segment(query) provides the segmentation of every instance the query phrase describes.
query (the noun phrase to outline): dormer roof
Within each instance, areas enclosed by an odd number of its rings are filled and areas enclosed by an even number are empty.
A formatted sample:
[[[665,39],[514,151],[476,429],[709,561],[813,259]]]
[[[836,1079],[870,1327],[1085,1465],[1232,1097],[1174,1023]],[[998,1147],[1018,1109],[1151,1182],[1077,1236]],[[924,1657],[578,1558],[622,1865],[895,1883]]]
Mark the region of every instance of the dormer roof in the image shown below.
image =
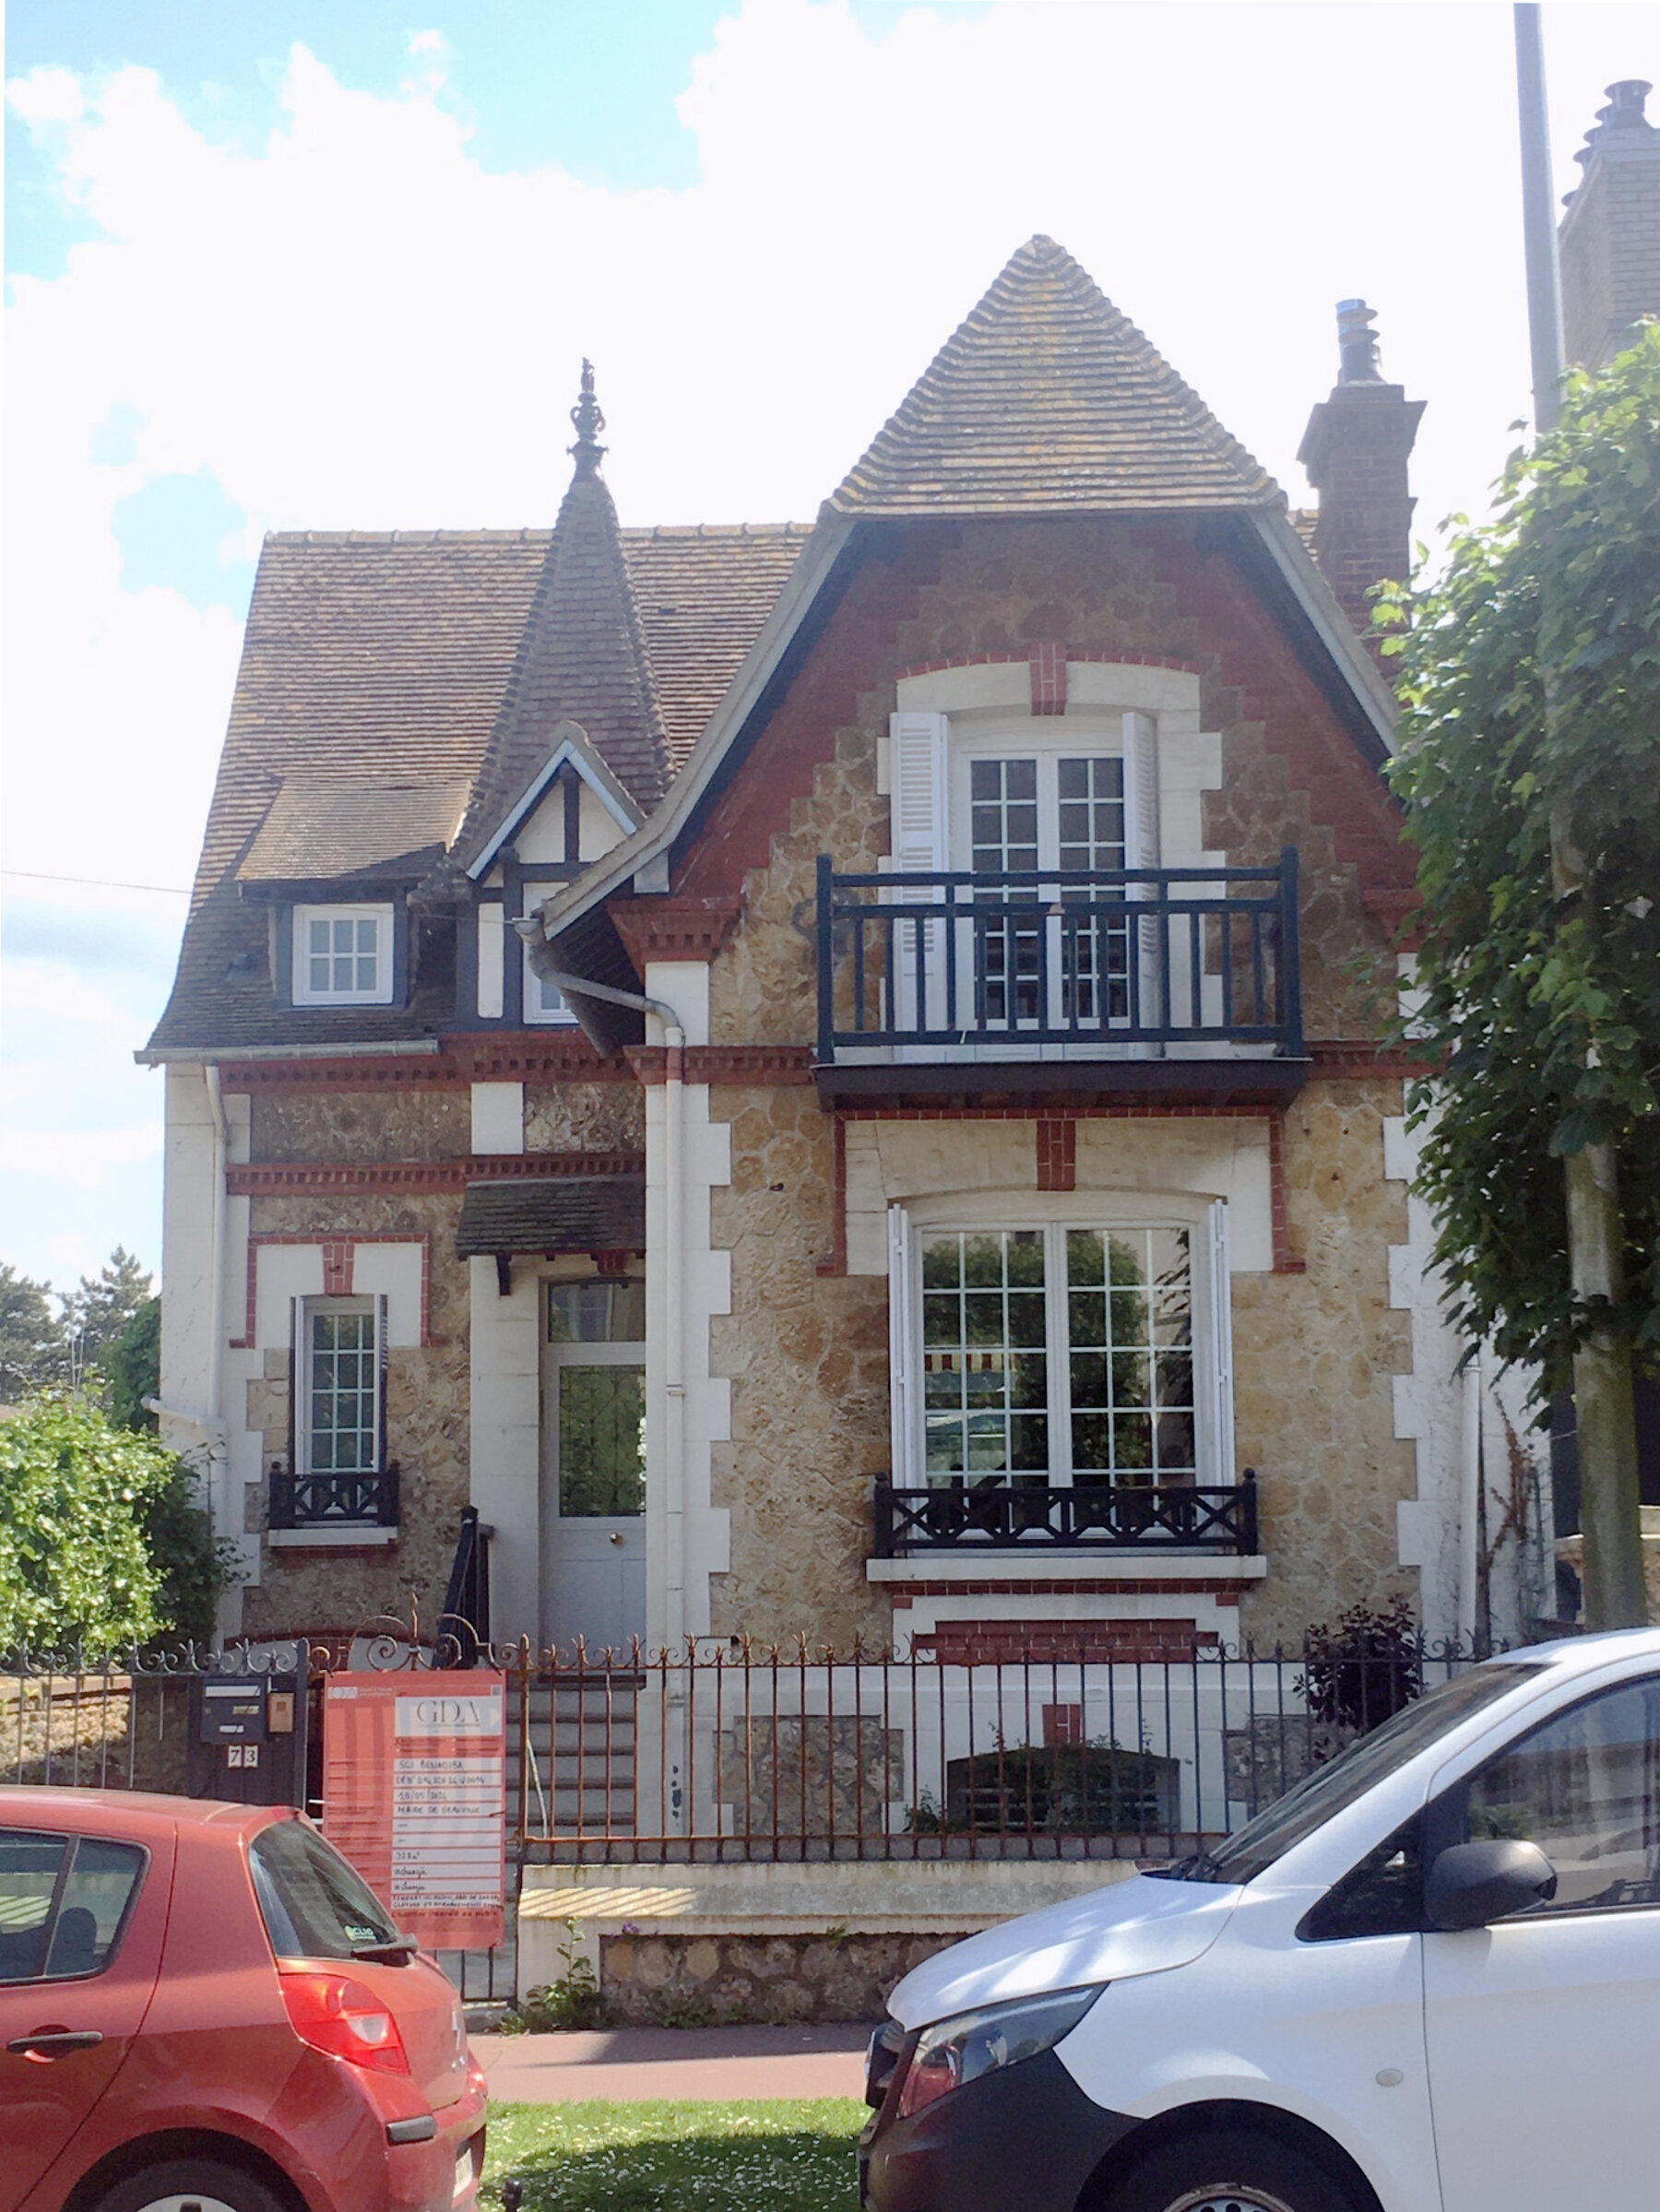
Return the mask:
[[[1073,259],[1051,239],[1038,235],[1018,249],[828,502],[829,510],[863,518],[1251,508],[1284,503],[1278,486]]]

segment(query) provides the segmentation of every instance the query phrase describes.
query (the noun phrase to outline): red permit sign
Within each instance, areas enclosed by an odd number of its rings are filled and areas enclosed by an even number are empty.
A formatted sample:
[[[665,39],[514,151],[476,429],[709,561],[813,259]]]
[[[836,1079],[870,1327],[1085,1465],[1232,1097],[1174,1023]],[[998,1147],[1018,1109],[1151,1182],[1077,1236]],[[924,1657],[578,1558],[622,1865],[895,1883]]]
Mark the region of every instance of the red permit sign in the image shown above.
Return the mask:
[[[505,1677],[484,1670],[423,1673],[334,1674],[324,1691],[324,1828],[330,1841],[347,1856],[387,1906],[395,1922],[429,1949],[491,1948],[504,1936],[505,1812]]]

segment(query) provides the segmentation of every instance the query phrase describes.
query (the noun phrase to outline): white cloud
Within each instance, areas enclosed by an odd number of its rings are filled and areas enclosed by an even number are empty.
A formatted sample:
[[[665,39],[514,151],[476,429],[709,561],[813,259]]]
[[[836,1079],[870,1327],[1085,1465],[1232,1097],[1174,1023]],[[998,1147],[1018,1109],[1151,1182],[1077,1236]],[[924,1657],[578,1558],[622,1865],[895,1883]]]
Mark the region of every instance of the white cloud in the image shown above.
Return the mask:
[[[124,1129],[91,1131],[16,1130],[0,1131],[0,1168],[32,1177],[48,1177],[67,1182],[84,1190],[103,1189],[115,1168],[160,1157],[163,1134],[159,1121]]]

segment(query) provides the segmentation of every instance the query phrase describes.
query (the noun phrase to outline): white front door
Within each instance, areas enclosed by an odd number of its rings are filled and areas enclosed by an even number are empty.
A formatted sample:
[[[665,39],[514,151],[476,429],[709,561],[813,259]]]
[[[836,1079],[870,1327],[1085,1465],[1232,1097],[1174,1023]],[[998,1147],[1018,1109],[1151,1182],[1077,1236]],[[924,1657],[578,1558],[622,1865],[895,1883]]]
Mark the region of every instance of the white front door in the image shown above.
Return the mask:
[[[549,1284],[550,1329],[543,1374],[542,1639],[568,1655],[580,1638],[590,1656],[606,1650],[625,1653],[645,1630],[645,1346],[637,1341],[606,1341],[611,1328],[632,1322],[634,1283]]]
[[[1652,2212],[1660,2200],[1660,2104],[1653,2088],[1660,2038],[1660,1680],[1647,1679],[1606,1689],[1540,1726],[1449,1793],[1436,1844],[1515,1836],[1538,1843],[1559,1874],[1555,1900],[1483,1929],[1423,1936],[1426,2042],[1444,2212]]]

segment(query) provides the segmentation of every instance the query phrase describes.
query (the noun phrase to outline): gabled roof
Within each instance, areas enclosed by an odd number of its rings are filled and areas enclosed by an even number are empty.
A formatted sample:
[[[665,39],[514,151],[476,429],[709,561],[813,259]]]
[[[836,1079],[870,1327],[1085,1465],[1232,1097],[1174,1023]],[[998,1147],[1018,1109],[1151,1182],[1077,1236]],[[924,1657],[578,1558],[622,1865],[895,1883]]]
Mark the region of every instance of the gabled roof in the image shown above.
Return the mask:
[[[563,719],[548,734],[551,750],[517,798],[510,804],[465,870],[475,881],[483,878],[502,848],[514,838],[540,803],[560,770],[567,765],[595,795],[624,834],[632,834],[643,818],[643,810],[634,802],[591,745],[581,727]]]
[[[1129,512],[1255,507],[1282,502],[1279,488],[1070,255],[1050,238],[1037,236],[1019,248],[829,501],[833,510],[860,517]]]

